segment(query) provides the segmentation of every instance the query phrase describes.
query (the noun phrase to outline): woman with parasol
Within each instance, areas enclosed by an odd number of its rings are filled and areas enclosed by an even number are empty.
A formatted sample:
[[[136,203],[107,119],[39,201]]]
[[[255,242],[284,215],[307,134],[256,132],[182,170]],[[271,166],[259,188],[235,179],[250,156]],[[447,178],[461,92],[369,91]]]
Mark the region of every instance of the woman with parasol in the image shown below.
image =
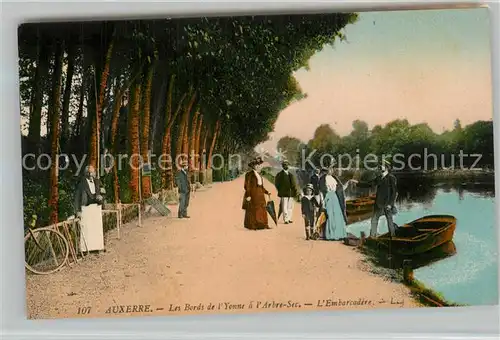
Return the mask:
[[[248,165],[250,169],[245,176],[244,188],[245,192],[242,207],[245,211],[244,227],[251,230],[269,229],[268,219],[266,207],[267,204],[265,196],[266,195],[270,196],[270,192],[264,188],[264,183],[260,172],[262,168],[263,161],[260,157],[251,161]]]

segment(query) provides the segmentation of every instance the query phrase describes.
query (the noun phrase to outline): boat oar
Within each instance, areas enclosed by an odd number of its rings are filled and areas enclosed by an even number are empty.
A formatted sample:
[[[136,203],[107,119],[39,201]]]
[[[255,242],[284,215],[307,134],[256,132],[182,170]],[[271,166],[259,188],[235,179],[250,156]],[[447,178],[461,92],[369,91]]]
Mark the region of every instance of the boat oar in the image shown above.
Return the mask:
[[[389,262],[389,266],[392,270],[392,237],[391,228],[389,228],[389,221],[387,221],[388,225],[389,237],[388,257]],[[394,229],[394,222],[392,222],[392,229]]]
[[[392,270],[392,248],[391,250],[392,244],[392,235],[389,231],[389,253],[388,255],[389,265]]]

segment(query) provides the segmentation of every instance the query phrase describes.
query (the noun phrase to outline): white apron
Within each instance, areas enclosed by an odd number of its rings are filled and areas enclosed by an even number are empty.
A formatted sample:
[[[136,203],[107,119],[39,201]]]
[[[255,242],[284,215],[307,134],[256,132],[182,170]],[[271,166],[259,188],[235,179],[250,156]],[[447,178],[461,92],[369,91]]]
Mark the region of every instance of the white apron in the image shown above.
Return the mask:
[[[80,251],[87,251],[104,250],[104,237],[103,232],[102,209],[100,205],[92,204],[88,206],[82,207],[81,223]]]

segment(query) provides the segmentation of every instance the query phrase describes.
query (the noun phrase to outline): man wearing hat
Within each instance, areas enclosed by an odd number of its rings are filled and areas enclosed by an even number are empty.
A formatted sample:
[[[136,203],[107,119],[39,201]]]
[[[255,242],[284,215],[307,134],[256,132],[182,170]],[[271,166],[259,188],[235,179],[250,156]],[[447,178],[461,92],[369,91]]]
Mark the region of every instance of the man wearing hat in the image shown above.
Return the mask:
[[[306,240],[310,240],[313,235],[314,231],[314,227],[316,218],[316,212],[320,205],[314,196],[313,197],[314,192],[314,188],[313,184],[307,184],[303,191],[303,195],[301,198],[301,210],[305,225],[305,230]]]
[[[371,221],[370,237],[376,237],[378,229],[378,222],[381,216],[385,215],[391,236],[395,236],[395,227],[393,221],[393,215],[395,212],[395,203],[397,196],[397,181],[395,176],[390,173],[390,162],[384,159],[380,166],[381,175],[377,179],[376,195],[373,215]]]
[[[320,193],[319,181],[320,179],[320,170],[319,168],[315,168],[313,173],[309,180],[309,182],[313,187],[313,191],[314,195],[319,195]]]
[[[181,166],[175,177],[176,184],[178,189],[179,199],[178,218],[190,218],[187,213],[188,208],[190,199],[191,185],[188,174],[188,164],[186,160],[181,160]]]
[[[318,183],[318,187],[320,194],[324,197],[322,198],[326,197],[328,190],[326,183],[326,178],[329,173],[329,169],[325,167],[323,167],[320,172],[319,177]]]
[[[275,181],[275,185],[277,189],[278,193],[278,197],[280,197],[280,210],[283,211],[284,221],[285,224],[293,223],[292,219],[293,213],[294,202],[294,198],[298,196],[297,182],[293,174],[289,173],[289,163],[286,159],[282,163],[282,170],[276,176]]]

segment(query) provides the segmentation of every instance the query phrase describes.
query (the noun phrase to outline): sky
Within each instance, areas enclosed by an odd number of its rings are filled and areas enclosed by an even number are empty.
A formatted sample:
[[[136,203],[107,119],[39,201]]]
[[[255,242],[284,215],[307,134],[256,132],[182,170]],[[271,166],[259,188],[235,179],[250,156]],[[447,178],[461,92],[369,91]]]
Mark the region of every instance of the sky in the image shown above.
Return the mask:
[[[491,120],[493,116],[489,14],[486,8],[473,9],[400,11],[388,12],[361,12],[357,22],[344,28],[348,42],[336,42],[334,47],[326,47],[311,58],[309,64],[310,70],[297,70],[295,76],[307,98],[292,104],[280,113],[270,140],[257,147],[275,151],[277,141],[284,136],[294,136],[306,142],[312,138],[315,130],[321,124],[329,123],[340,136],[349,134],[352,129],[352,121],[358,119],[366,121],[370,128],[378,124],[383,125],[392,120],[406,118],[412,124],[425,122],[437,133],[450,129],[457,118],[465,125],[478,120]]]

